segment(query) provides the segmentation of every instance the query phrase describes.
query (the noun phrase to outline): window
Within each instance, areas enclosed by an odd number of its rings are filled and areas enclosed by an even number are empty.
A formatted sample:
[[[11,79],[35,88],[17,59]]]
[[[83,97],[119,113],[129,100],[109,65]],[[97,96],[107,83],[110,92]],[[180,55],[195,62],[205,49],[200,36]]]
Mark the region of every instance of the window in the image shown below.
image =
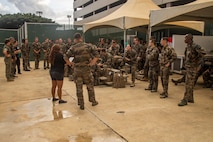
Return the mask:
[[[107,6],[103,7],[95,11],[95,14],[97,14],[106,10],[107,10]]]

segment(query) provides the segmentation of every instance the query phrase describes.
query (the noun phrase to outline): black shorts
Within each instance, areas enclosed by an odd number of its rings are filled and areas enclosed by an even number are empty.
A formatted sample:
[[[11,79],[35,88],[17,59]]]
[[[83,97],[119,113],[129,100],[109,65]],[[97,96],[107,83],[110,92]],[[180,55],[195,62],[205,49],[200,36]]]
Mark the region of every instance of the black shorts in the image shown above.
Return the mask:
[[[64,73],[54,72],[56,71],[50,71],[50,75],[52,80],[63,80],[64,78]]]

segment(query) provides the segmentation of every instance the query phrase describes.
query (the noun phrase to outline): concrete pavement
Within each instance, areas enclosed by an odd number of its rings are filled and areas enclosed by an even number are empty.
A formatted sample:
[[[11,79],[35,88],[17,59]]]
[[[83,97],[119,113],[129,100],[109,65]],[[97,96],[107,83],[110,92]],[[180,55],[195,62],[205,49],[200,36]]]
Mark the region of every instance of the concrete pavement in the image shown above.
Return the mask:
[[[160,99],[159,94],[162,90],[161,83],[159,83],[159,88],[157,93],[152,93],[143,89],[149,84],[146,82],[137,81],[134,88],[129,87],[118,89],[105,86],[95,86],[96,95],[99,105],[94,107],[88,101],[86,88],[84,85],[85,110],[81,111],[77,105],[75,91],[75,84],[66,78],[64,79],[63,94],[63,99],[68,100],[67,104],[52,103],[50,90],[51,86],[51,82],[48,70],[41,69],[43,62],[40,62],[40,69],[28,72],[24,72],[16,78],[14,82],[6,82],[3,58],[0,58],[0,142],[21,142],[25,141],[30,142],[116,142],[123,142],[127,141],[132,142],[213,142],[213,91],[202,87],[202,79],[200,78],[195,88],[195,103],[182,107],[178,107],[177,104],[183,96],[184,90],[184,83],[176,86],[170,82],[169,87],[169,98],[165,99]],[[179,75],[173,75],[169,78],[179,78]],[[31,62],[32,67],[35,62]]]

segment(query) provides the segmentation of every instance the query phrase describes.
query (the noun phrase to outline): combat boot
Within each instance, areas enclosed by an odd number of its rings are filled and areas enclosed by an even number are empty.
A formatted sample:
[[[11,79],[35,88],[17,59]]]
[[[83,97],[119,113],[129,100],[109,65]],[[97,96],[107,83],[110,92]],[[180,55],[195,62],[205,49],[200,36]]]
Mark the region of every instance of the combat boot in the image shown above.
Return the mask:
[[[80,109],[83,110],[84,110],[84,105],[80,105]]]
[[[93,103],[92,101],[92,106],[95,106],[99,104],[97,103],[99,102],[95,101]]]
[[[167,98],[168,97],[168,93],[166,92],[164,92],[160,94],[160,98],[163,99]]]
[[[14,79],[10,78],[8,78],[7,81],[8,82],[14,81]]]
[[[133,81],[130,86],[130,87],[134,87],[135,85],[135,83]]]
[[[187,105],[187,101],[184,99],[182,100],[181,101],[178,105],[179,106],[183,106]]]

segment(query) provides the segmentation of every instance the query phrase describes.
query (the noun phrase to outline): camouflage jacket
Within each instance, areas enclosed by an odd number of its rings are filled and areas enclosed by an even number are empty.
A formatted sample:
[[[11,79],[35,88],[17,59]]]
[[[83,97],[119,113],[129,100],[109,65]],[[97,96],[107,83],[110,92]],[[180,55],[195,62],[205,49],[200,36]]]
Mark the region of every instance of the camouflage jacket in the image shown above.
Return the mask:
[[[29,54],[30,50],[30,48],[28,44],[26,44],[22,43],[21,46],[21,50],[22,54],[27,55],[25,54]]]
[[[171,65],[171,64],[177,57],[177,55],[174,49],[174,48],[171,47],[167,45],[168,46],[163,47],[161,51],[160,64],[162,66],[164,66],[168,63],[170,63],[170,67]]]
[[[70,47],[70,48],[67,52],[65,56],[65,59],[67,59],[71,57],[74,57],[73,61],[76,68],[77,67],[81,67],[88,66],[88,63],[89,65],[91,59],[94,58],[99,58],[99,56],[96,46],[92,46],[88,44],[83,42],[80,42],[76,44]]]
[[[112,56],[108,53],[105,54],[107,55],[100,55],[101,61],[100,63],[103,64],[110,66],[112,61]]]
[[[4,50],[8,52],[6,53],[12,55],[12,52],[10,47],[6,45],[4,45],[3,50],[4,52]],[[13,56],[9,57],[4,57],[7,58],[11,58]]]
[[[74,44],[70,43],[67,43],[66,46],[66,50],[65,54],[67,52],[69,48]]]
[[[49,43],[47,42],[43,42],[42,44],[42,48],[45,53],[49,53],[50,51]]]
[[[36,54],[38,53],[35,53],[35,51],[40,52],[38,54],[40,54],[41,46],[40,42],[37,43],[35,42],[32,43],[33,52]]]
[[[97,48],[102,48],[107,49],[107,47],[108,47],[106,43],[102,44],[103,43],[98,43],[97,46]]]
[[[66,54],[67,50],[66,49],[66,44],[62,43],[57,44],[60,46],[60,51],[62,54]]]
[[[137,52],[133,49],[126,51],[124,57],[126,57],[124,58],[125,60],[125,62],[131,65],[136,64],[137,56]],[[129,61],[127,61],[125,58],[127,58],[131,60]]]
[[[198,67],[200,64],[204,55],[203,53],[203,49],[197,44],[193,43],[194,44],[188,45],[185,49],[185,65],[186,69],[188,66],[188,68],[193,67]]]
[[[119,55],[120,55],[119,48],[120,50],[120,46],[118,45],[117,45],[114,47],[111,46],[108,50],[108,51],[112,56]]]
[[[157,47],[150,47],[148,51],[147,52],[147,59],[150,67],[152,67],[158,65],[159,65],[159,59],[158,61],[159,55],[159,51]]]
[[[146,49],[145,46],[144,46],[141,44],[136,44],[138,45],[134,45],[133,48],[136,52],[137,53],[137,57],[145,58]]]

